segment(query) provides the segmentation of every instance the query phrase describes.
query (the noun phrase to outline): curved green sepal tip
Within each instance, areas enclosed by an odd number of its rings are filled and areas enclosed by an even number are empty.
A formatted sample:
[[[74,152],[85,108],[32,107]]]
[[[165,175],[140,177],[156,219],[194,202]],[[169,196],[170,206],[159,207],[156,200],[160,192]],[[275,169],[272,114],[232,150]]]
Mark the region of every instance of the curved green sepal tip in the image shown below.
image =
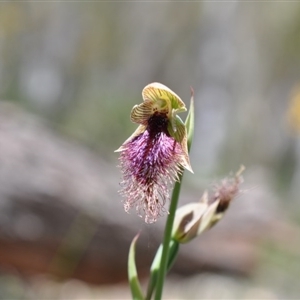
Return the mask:
[[[175,139],[181,146],[183,153],[182,163],[183,167],[193,173],[193,171],[190,163],[188,151],[187,136],[187,130],[186,126],[183,122],[180,117],[176,115],[176,117],[174,120],[174,125],[170,122],[168,126],[168,131],[171,136],[175,138]]]
[[[139,236],[139,234],[137,234],[132,241],[130,247],[128,259],[128,277],[131,290],[132,296],[134,300],[143,300],[145,299],[142,292],[138,277],[135,261],[135,248],[137,240]]]
[[[186,119],[185,124],[187,131],[187,142],[188,150],[190,150],[193,138],[194,132],[194,91],[192,87],[191,88],[191,95],[190,106],[187,118]]]

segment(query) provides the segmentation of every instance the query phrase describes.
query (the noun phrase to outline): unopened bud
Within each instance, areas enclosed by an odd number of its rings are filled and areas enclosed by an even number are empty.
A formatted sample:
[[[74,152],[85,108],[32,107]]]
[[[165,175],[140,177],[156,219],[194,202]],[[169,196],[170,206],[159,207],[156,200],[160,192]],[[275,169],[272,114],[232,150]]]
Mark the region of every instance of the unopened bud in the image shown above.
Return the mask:
[[[199,202],[187,204],[177,209],[173,229],[172,238],[180,243],[184,243],[188,242],[217,223],[223,216],[233,198],[239,193],[239,186],[242,181],[241,173],[243,172],[244,168],[243,165],[233,178],[227,178],[221,182],[221,184],[216,186],[214,193],[210,199],[207,192],[204,193]]]
[[[223,216],[225,212],[228,208],[230,204],[233,199],[239,192],[239,188],[240,184],[244,181],[241,175],[245,169],[246,168],[242,165],[241,164],[240,168],[234,177],[229,177],[224,179],[220,184],[215,187],[214,195],[212,197],[210,201],[214,203],[216,201],[220,202],[219,203],[216,212],[212,221],[213,222],[212,226],[220,220]]]
[[[211,221],[216,212],[217,207],[219,203],[216,201],[209,204],[208,200],[208,196],[207,192],[203,194],[200,202],[187,204],[178,209],[176,212],[173,230],[172,238],[181,243],[185,243],[189,241],[197,236],[210,226]]]

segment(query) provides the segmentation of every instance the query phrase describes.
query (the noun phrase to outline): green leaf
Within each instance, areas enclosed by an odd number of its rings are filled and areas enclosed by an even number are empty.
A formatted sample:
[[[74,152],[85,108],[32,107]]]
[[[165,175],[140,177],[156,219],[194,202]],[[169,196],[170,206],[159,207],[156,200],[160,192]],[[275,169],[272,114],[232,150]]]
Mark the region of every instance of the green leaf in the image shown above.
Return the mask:
[[[179,249],[179,243],[177,241],[173,240],[171,240],[170,244],[169,255],[167,267],[167,271],[169,271],[173,265],[177,256]]]
[[[139,281],[135,262],[135,248],[136,242],[139,236],[139,234],[137,234],[134,238],[130,246],[129,254],[128,259],[128,277],[132,295],[133,299],[138,300],[144,300],[144,298]]]
[[[162,244],[161,244],[158,249],[156,253],[155,257],[152,263],[150,271],[150,277],[147,290],[146,300],[150,300],[155,289],[158,275],[158,271],[159,271],[162,253]]]
[[[187,130],[187,139],[188,151],[190,151],[191,146],[193,138],[194,132],[194,91],[192,87],[191,88],[191,95],[190,106],[187,118],[186,119],[185,123]]]
[[[161,243],[156,253],[155,257],[151,266],[150,274],[150,278],[148,286],[146,300],[150,300],[154,291],[156,284],[161,261],[162,251],[163,248]],[[178,252],[179,248],[179,243],[172,239],[169,245],[169,256],[167,266],[167,270],[168,272],[171,268],[174,262]]]

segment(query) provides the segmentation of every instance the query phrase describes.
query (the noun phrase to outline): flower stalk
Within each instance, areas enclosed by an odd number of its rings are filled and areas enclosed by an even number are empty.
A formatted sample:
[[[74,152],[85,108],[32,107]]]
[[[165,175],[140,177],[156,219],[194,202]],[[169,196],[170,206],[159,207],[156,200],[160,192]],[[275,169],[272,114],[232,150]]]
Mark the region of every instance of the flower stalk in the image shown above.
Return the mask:
[[[168,214],[165,230],[163,243],[162,258],[161,256],[160,268],[158,274],[156,290],[155,297],[156,300],[160,300],[162,297],[164,282],[167,270],[168,263],[169,259],[169,245],[171,240],[174,221],[179,198],[182,180],[183,176],[183,171],[179,176],[179,180],[175,184],[172,195],[169,211],[169,216]],[[187,132],[187,143],[188,151],[190,150],[193,138],[194,126],[194,93],[192,88],[191,91],[191,96],[190,107],[188,115],[186,120]]]
[[[158,300],[162,298],[163,287],[166,274],[168,261],[169,257],[169,245],[171,240],[172,230],[174,222],[175,215],[178,203],[179,196],[181,187],[181,181],[183,176],[182,173],[179,177],[180,181],[176,182],[175,185],[173,192],[170,206],[165,229],[163,244],[162,257],[161,256],[160,268],[158,273],[156,291],[155,295],[155,299]]]

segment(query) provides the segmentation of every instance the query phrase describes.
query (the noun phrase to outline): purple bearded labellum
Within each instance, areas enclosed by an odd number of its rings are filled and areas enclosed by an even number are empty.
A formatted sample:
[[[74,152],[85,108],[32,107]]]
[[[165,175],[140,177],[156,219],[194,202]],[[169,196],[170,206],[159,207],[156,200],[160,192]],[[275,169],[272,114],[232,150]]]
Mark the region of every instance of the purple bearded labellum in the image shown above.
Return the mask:
[[[136,123],[141,124],[129,139],[125,141],[117,151],[121,152],[120,157],[120,165],[123,175],[120,194],[125,197],[124,206],[126,213],[131,208],[135,207],[139,215],[145,218],[146,223],[154,223],[163,210],[164,204],[170,197],[170,190],[173,184],[178,179],[178,175],[184,167],[192,172],[189,160],[187,145],[187,135],[185,126],[181,119],[175,114],[186,110],[184,103],[175,93],[165,86],[159,83],[152,83],[145,87],[142,93],[144,101],[142,104],[134,106],[131,113],[131,120]]]

